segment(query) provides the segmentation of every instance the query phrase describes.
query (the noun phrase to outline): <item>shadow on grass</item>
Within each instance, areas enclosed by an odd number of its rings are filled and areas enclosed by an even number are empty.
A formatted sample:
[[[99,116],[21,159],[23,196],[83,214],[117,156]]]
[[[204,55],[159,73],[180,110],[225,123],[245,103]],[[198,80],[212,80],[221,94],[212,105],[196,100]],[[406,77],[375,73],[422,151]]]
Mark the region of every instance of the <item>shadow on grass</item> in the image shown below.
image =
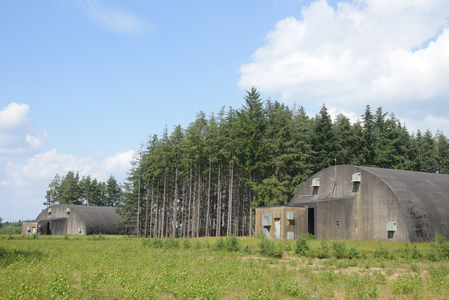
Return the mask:
[[[30,261],[43,259],[47,254],[41,251],[36,249],[34,250],[24,250],[10,249],[6,249],[2,247],[0,247],[0,268],[4,268],[18,261],[30,262]]]

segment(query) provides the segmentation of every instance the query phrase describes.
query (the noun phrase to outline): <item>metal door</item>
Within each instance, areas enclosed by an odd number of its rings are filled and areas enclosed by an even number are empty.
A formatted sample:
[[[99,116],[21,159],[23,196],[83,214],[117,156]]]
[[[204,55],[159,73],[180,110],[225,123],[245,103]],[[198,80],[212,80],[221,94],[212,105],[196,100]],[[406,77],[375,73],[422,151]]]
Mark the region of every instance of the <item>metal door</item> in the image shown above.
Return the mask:
[[[32,233],[35,234],[36,234],[36,227],[33,227]]]
[[[275,228],[274,235],[273,239],[279,239],[280,237],[280,218],[276,218],[274,219],[275,221]]]

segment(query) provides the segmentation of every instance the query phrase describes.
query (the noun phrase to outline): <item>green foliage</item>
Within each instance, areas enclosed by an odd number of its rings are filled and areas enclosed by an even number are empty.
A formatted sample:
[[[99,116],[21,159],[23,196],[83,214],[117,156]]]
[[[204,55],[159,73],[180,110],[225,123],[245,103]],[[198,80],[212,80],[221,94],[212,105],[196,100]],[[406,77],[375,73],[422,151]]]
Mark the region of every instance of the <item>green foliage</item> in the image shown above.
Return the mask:
[[[232,235],[227,237],[226,239],[226,243],[225,248],[228,252],[235,252],[239,251],[240,247],[239,242],[236,236],[232,234]]]
[[[251,252],[251,247],[249,245],[245,245],[243,252],[247,255],[251,255],[252,251]]]
[[[317,256],[319,259],[323,259],[331,257],[330,256],[330,246],[328,241],[323,238],[320,241],[320,246],[317,251]]]
[[[295,252],[295,253],[301,256],[306,256],[310,250],[310,248],[307,235],[303,234],[302,234],[296,239]]]
[[[178,249],[179,247],[179,240],[175,239],[171,236],[168,238],[166,238],[163,244],[163,248],[166,249]]]
[[[276,258],[282,257],[282,249],[283,248],[278,245],[277,245],[272,241],[268,240],[267,238],[263,238],[258,244],[260,250],[263,255]]]
[[[101,234],[101,231],[97,237],[94,233],[93,235],[93,237],[92,235],[93,240],[98,241],[105,240],[106,238],[105,236]]]
[[[183,248],[186,249],[190,249],[191,247],[191,243],[189,239],[184,239],[183,242]]]
[[[351,244],[350,249],[349,247],[348,253],[347,255],[349,259],[359,259],[361,258],[361,254],[356,248],[354,244]]]
[[[377,259],[383,259],[387,260],[391,259],[391,257],[390,253],[386,247],[385,247],[381,244],[379,244],[377,248],[376,248],[374,252],[373,257]]]
[[[341,240],[334,240],[332,243],[332,250],[334,255],[337,259],[341,259],[345,257],[346,257],[346,251],[347,251],[345,242]]]
[[[414,275],[406,274],[402,276],[398,276],[398,278],[397,279],[393,281],[391,289],[394,295],[395,294],[413,294],[415,298],[417,298],[421,296],[423,292],[424,283],[421,277],[416,274]]]
[[[216,242],[217,243],[213,244],[212,249],[216,251],[220,251],[224,250],[226,246],[224,241],[223,238],[219,238]]]
[[[150,246],[152,248],[161,248],[163,245],[163,240],[156,236],[154,238],[150,239],[149,247]]]
[[[65,236],[64,234],[64,239],[67,240],[71,239],[70,238],[70,236],[66,234]]]

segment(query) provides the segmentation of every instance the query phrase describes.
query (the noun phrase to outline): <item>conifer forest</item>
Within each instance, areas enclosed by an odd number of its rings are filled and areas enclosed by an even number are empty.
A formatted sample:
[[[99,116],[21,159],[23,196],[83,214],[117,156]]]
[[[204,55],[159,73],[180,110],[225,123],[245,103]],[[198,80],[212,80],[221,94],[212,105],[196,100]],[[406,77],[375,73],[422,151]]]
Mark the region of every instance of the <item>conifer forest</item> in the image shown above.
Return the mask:
[[[135,156],[127,181],[120,187],[121,191],[108,206],[116,206],[121,216],[123,233],[155,237],[199,237],[236,235],[241,237],[254,235],[254,208],[262,206],[286,205],[300,185],[313,174],[332,165],[355,165],[449,174],[448,158],[449,144],[447,137],[441,132],[433,133],[429,131],[412,133],[392,113],[384,112],[381,107],[374,110],[368,105],[358,121],[352,124],[347,116],[340,114],[332,120],[324,103],[316,116],[310,118],[303,107],[295,105],[291,107],[277,101],[263,100],[255,87],[244,96],[245,103],[238,109],[224,107],[216,114],[206,115],[203,111],[198,112],[195,120],[185,129],[179,125],[170,130],[166,127],[160,136],[152,134]],[[91,205],[99,205],[91,201],[86,201]]]

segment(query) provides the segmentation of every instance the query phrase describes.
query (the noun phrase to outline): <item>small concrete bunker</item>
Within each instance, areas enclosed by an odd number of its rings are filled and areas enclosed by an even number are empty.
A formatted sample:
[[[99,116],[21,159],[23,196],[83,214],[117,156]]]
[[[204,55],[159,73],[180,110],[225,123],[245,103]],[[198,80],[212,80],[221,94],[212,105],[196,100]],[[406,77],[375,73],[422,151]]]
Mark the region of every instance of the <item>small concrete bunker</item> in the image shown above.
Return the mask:
[[[23,223],[22,234],[27,235],[37,234],[40,235],[63,235],[67,234],[74,235],[89,235],[102,233],[103,234],[119,234],[119,228],[118,223],[120,218],[113,207],[106,207],[60,204],[56,204],[44,209],[38,216],[34,222],[29,222]]]
[[[295,239],[299,234],[308,232],[320,238],[331,239],[349,239],[414,242],[429,241],[433,239],[436,231],[449,239],[449,175],[367,167],[340,165],[325,169],[315,174],[310,178],[299,188],[290,202],[290,206],[283,206],[285,212],[294,208],[305,210],[294,221],[302,226],[291,226]],[[262,226],[262,216],[271,213],[271,222],[274,222],[274,214],[278,207],[261,207],[256,209],[256,230],[267,233],[266,226]],[[276,213],[281,216],[279,222],[288,222],[281,219],[288,217]],[[268,237],[275,238],[270,230]],[[285,234],[279,238],[287,238]]]

